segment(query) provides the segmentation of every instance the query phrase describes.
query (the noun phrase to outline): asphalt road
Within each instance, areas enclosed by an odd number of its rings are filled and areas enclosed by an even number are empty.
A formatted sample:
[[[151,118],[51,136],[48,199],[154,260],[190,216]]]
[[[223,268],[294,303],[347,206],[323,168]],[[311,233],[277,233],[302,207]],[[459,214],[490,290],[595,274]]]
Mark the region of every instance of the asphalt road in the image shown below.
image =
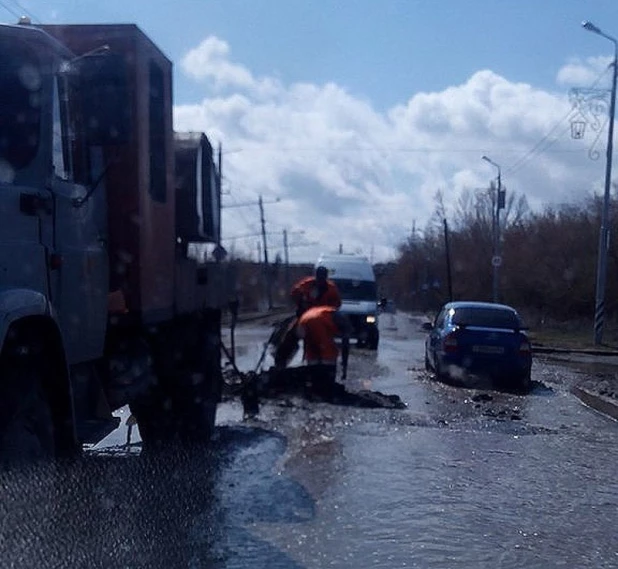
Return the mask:
[[[381,317],[382,340],[378,351],[352,350],[349,373],[350,388],[364,387],[400,395],[409,407],[404,410],[362,410],[287,398],[263,404],[257,421],[243,422],[241,405],[234,400],[221,406],[216,437],[211,451],[190,456],[173,455],[153,463],[138,457],[139,444],[123,450],[127,427],[122,427],[78,465],[5,476],[2,480],[3,499],[0,508],[0,560],[5,567],[102,567],[273,568],[464,567],[475,568],[519,567],[618,567],[618,487],[614,468],[618,458],[618,432],[616,423],[582,405],[569,390],[588,371],[538,360],[533,367],[534,390],[524,397],[486,389],[462,389],[438,383],[423,370],[423,337],[418,321],[401,314]],[[236,337],[238,366],[245,371],[254,368],[270,329],[256,323],[240,328]]]

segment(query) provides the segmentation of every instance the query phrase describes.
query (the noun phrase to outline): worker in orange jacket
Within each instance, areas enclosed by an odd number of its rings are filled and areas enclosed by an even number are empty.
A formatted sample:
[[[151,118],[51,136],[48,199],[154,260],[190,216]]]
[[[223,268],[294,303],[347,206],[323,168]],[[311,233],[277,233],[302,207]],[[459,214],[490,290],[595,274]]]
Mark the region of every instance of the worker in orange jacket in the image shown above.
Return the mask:
[[[280,325],[280,330],[275,332],[273,340],[273,354],[275,366],[280,369],[286,367],[293,358],[298,348],[298,337],[296,328],[298,323],[298,319],[307,309],[317,306],[330,306],[336,309],[341,306],[341,298],[336,284],[328,278],[328,272],[325,267],[321,266],[316,268],[315,276],[302,278],[292,287],[290,295],[296,306],[296,316],[285,320]]]
[[[349,337],[352,330],[348,318],[332,306],[317,306],[308,309],[299,317],[296,331],[298,336],[304,340],[304,360],[309,368],[314,391],[327,400],[332,400],[335,392],[336,366],[339,350],[334,338],[339,336],[342,340],[342,379],[345,380],[347,375],[347,365],[349,350]]]
[[[299,316],[306,310],[314,306],[320,306],[324,305],[339,308],[341,305],[341,299],[339,291],[336,285],[332,280],[328,279],[328,270],[322,266],[316,268],[315,276],[311,277],[306,277],[297,282],[291,289],[291,296],[295,303],[297,308],[297,315]]]

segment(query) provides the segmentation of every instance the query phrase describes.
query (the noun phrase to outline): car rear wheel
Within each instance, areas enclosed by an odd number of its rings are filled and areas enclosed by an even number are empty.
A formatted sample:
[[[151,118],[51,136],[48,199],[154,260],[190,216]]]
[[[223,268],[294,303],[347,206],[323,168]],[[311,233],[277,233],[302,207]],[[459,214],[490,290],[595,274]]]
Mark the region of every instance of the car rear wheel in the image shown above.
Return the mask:
[[[532,383],[531,376],[530,372],[529,372],[523,376],[520,380],[518,386],[517,385],[519,392],[525,394],[529,393],[532,387]]]
[[[443,371],[438,359],[436,359],[435,364],[435,371],[436,379],[442,382],[447,382],[448,378],[447,374]]]

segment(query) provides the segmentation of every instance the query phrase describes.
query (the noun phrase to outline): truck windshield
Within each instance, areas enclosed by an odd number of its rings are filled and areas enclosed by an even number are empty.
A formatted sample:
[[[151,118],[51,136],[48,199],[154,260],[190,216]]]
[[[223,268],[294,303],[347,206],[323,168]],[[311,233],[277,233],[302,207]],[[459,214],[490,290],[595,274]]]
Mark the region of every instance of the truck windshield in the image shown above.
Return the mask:
[[[354,300],[361,301],[365,300],[370,301],[377,301],[377,292],[376,283],[371,281],[361,281],[349,279],[335,279],[334,281],[338,288],[342,299],[347,300]]]
[[[16,170],[24,168],[32,161],[38,151],[41,113],[40,108],[42,83],[39,64],[34,54],[22,44],[2,38],[0,42],[0,51],[2,55],[0,62],[0,177],[6,182],[6,170]]]

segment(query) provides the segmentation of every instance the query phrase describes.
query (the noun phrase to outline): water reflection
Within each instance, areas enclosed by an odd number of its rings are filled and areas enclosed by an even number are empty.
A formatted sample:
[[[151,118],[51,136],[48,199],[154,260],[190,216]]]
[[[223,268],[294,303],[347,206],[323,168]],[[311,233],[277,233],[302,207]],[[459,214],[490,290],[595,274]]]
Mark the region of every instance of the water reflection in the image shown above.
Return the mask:
[[[313,499],[300,484],[281,474],[276,465],[287,445],[282,435],[253,428],[222,428],[209,452],[175,452],[151,458],[90,455],[74,464],[42,467],[2,475],[3,498],[0,507],[0,537],[3,565],[18,568],[69,567],[73,568],[122,567],[174,568],[179,567],[299,567],[286,554],[249,530],[254,524],[273,523],[288,524],[308,521],[315,515]]]

